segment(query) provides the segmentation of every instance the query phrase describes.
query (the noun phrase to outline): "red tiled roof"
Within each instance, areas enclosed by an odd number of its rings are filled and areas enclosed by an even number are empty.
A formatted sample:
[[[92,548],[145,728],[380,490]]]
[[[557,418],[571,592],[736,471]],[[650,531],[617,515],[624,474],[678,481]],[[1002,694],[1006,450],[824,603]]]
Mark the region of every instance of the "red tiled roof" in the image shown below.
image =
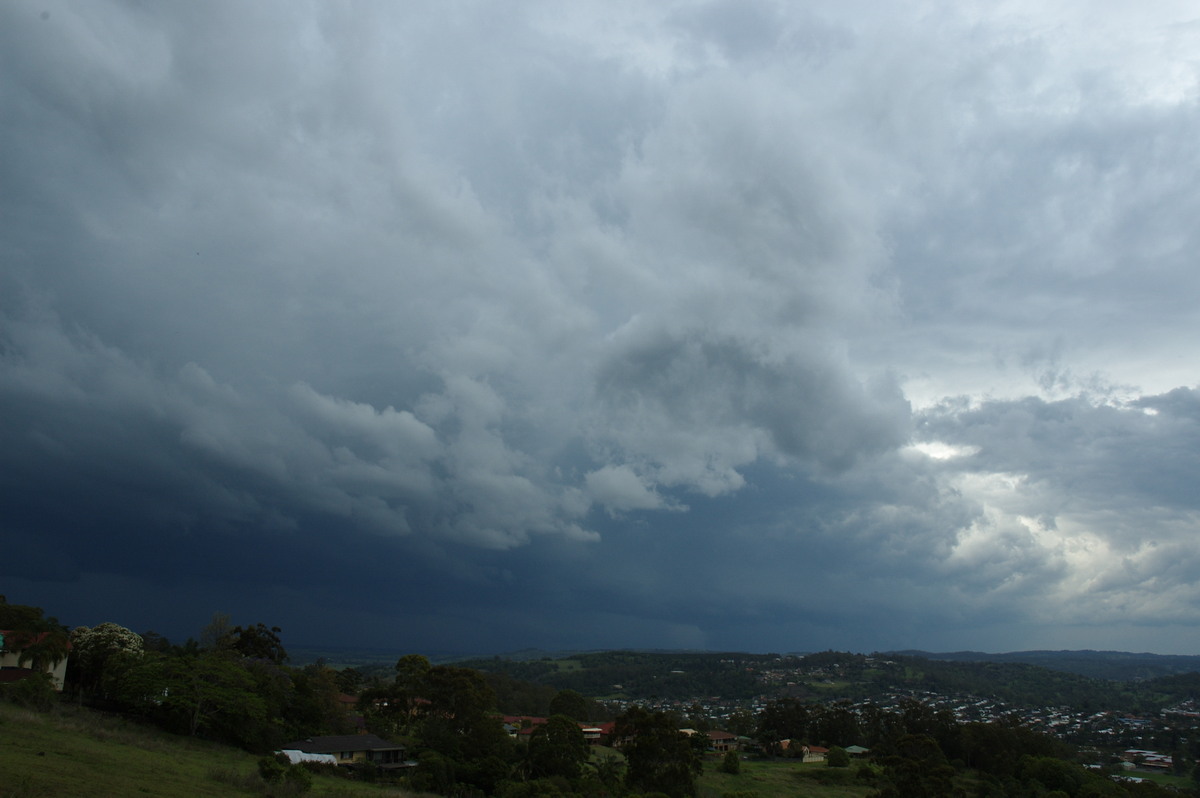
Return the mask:
[[[17,636],[13,640],[19,640],[23,643],[34,644],[43,640],[51,633],[46,631],[38,633],[33,638],[25,638],[24,633],[17,630],[0,630],[0,635],[3,635],[7,641],[12,636]],[[70,651],[73,647],[69,639],[66,642],[66,648]]]

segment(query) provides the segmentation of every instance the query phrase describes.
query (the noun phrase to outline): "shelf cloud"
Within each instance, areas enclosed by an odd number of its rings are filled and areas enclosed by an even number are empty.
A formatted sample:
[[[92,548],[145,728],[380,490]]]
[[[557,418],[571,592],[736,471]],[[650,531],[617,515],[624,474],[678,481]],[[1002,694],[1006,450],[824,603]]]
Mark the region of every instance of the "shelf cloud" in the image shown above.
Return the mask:
[[[1184,653],[1200,622],[1200,409],[1196,285],[1200,22],[1186,4],[1030,4],[728,3],[316,4],[157,6],[113,1],[0,7],[0,528],[5,594],[76,624],[110,621],[183,639],[218,611],[283,627],[287,641],[449,651],[646,646],[758,650],[1112,648]]]

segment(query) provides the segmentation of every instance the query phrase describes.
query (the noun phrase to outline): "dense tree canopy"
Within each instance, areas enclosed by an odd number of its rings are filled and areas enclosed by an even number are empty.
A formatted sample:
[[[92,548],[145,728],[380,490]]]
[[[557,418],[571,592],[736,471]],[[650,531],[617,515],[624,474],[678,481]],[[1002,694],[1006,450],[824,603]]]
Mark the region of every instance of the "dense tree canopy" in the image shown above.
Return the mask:
[[[568,689],[559,691],[550,702],[549,709],[552,715],[563,715],[577,721],[590,721],[591,706],[592,702],[577,691]]]
[[[267,660],[280,664],[288,661],[288,655],[281,642],[280,636],[281,630],[278,626],[268,627],[260,622],[255,625],[246,627],[237,626],[229,633],[227,646],[247,658]]]
[[[633,791],[662,793],[673,798],[689,798],[695,795],[695,781],[702,768],[700,754],[691,740],[679,730],[673,716],[660,712],[653,712],[634,706],[617,718],[613,735],[621,744],[627,763],[626,784]]]
[[[554,715],[534,731],[528,744],[527,756],[530,774],[535,778],[556,776],[572,780],[580,776],[582,765],[589,757],[589,749],[578,722],[565,715]]]
[[[70,674],[76,681],[76,687],[94,698],[104,698],[113,682],[119,678],[124,670],[134,666],[145,650],[143,638],[127,628],[111,622],[105,622],[91,628],[83,626],[76,627],[69,633],[73,651]]]

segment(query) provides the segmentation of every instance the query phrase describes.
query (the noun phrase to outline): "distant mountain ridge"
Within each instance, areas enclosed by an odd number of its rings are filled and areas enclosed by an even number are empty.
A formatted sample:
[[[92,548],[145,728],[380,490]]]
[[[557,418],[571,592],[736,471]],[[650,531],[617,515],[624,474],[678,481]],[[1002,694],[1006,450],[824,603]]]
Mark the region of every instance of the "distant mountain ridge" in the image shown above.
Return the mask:
[[[942,652],[930,652],[919,650],[903,650],[883,653],[940,661],[1016,663],[1034,665],[1052,670],[1112,681],[1140,681],[1178,674],[1200,671],[1200,655],[1167,655],[1144,652],[1143,653],[1089,650],[1036,650],[1000,653],[991,653],[972,651]]]
[[[750,694],[762,689],[746,676],[746,665],[761,671],[776,667],[806,667],[796,659],[811,667],[820,667],[823,662],[857,662],[854,683],[877,682],[883,675],[865,673],[871,659],[892,658],[944,664],[928,671],[927,686],[982,689],[988,678],[997,678],[997,670],[986,671],[979,668],[1030,667],[1065,677],[1131,684],[1200,672],[1200,655],[1136,653],[1111,650],[1029,650],[994,654],[969,650],[957,652],[929,652],[913,649],[858,654],[839,652],[793,652],[785,654],[740,653],[690,649],[626,649],[558,650],[529,648],[501,654],[472,655],[443,652],[420,652],[436,664],[458,664],[492,672],[505,672],[515,678],[577,690],[589,695],[603,695],[613,684],[638,685],[655,694],[696,690],[695,695]],[[319,649],[315,647],[291,648],[293,666],[319,660],[336,667],[354,666],[362,672],[387,678],[401,653],[384,649]],[[1006,678],[1045,682],[1044,677],[1008,670]],[[703,685],[694,678],[705,672]],[[912,679],[900,679],[895,685],[910,683]],[[670,671],[688,671],[686,678]],[[709,678],[725,670],[728,676]],[[1067,690],[1067,684],[1059,684],[1057,690]],[[791,680],[804,680],[804,676],[792,676]]]

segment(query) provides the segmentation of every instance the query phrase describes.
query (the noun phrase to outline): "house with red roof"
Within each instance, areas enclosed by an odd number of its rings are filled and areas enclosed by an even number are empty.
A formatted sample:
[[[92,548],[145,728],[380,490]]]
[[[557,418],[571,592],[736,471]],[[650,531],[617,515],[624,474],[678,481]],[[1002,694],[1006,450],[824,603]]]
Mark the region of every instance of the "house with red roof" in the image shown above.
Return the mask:
[[[22,662],[22,655],[26,649],[44,641],[50,632],[41,632],[31,637],[12,630],[0,630],[0,683],[9,683],[21,680],[36,672],[33,668],[27,667],[30,663],[28,659]],[[62,658],[45,666],[44,671],[50,675],[56,690],[60,691],[64,688],[68,656]],[[70,646],[69,640],[66,645],[69,652]]]

